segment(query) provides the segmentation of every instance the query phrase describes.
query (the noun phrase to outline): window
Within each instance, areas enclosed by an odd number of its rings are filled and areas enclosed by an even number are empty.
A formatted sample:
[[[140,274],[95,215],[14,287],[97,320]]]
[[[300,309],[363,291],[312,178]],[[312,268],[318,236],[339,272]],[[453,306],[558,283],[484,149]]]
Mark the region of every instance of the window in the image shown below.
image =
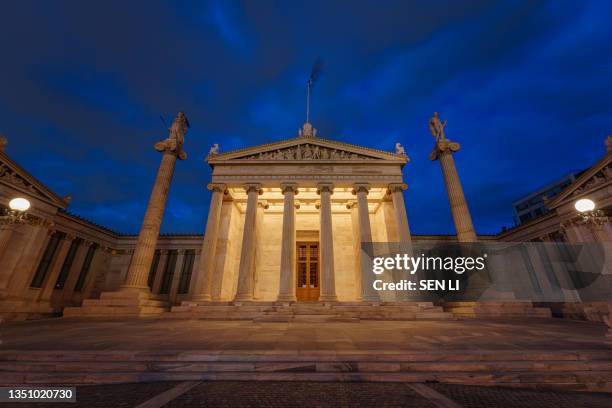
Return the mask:
[[[79,246],[83,241],[80,239],[76,239],[72,241],[72,242],[67,255],[62,266],[60,273],[55,284],[55,289],[63,289],[71,268],[74,262],[75,257]]]
[[[179,294],[185,294],[189,292],[190,281],[194,264],[195,254],[195,250],[187,250],[184,259],[180,279],[178,291]]]
[[[156,250],[154,254],[153,260],[151,266],[148,277],[148,287],[151,289],[153,285],[156,273],[159,263],[161,252],[160,250]]]
[[[89,271],[97,246],[96,244],[92,244],[88,249],[87,253],[80,272],[77,282],[75,286],[75,292],[81,292],[87,275]]]
[[[172,283],[177,257],[177,250],[169,250],[168,256],[164,271],[162,278],[162,282],[159,293],[162,294],[168,294]]]
[[[48,272],[56,253],[58,247],[61,240],[65,237],[64,233],[57,231],[51,237],[44,252],[43,256],[39,264],[30,286],[34,288],[41,288],[47,273]]]

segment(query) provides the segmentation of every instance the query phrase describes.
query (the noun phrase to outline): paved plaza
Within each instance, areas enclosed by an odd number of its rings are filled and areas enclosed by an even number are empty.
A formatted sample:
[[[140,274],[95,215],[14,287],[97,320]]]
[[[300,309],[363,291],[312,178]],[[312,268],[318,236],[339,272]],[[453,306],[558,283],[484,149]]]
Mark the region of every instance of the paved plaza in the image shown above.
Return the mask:
[[[77,387],[77,403],[29,404],[25,403],[3,404],[7,408],[47,407],[58,408],[113,408],[196,407],[220,408],[263,407],[277,408],[298,407],[343,408],[385,408],[390,407],[455,408],[503,407],[522,408],[574,408],[578,407],[605,408],[612,406],[612,394],[603,394],[507,389],[495,387],[483,387],[437,384],[419,385],[400,383],[323,383],[301,382],[205,382],[190,384],[186,392],[178,395],[174,390],[186,388],[183,383],[162,382],[162,383],[129,384]]]
[[[102,319],[59,318],[53,319],[8,323],[0,327],[2,350],[58,350],[109,351],[113,350],[154,351],[200,350],[210,352],[248,351],[253,352],[298,352],[302,351],[339,352],[411,352],[511,350],[540,350],[544,351],[563,350],[612,350],[605,342],[606,326],[598,323],[557,319],[505,320],[501,319],[430,321],[363,321],[356,323],[259,323],[248,321],[221,321],[142,318]]]

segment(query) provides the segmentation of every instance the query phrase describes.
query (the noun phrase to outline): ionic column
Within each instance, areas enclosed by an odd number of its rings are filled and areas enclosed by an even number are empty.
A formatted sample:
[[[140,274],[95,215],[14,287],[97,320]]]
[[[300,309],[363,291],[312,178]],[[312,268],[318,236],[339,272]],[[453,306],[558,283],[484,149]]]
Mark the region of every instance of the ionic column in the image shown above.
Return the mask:
[[[460,242],[476,242],[476,236],[471,217],[452,154],[460,150],[460,144],[446,139],[437,140],[434,150],[429,157],[432,161],[439,160],[440,162],[450,203],[451,211],[457,234],[457,240]]]
[[[39,301],[50,301],[59,274],[62,268],[71,245],[73,241],[76,237],[71,235],[66,235],[62,240],[57,251],[54,261],[44,282],[39,297]]]
[[[403,195],[403,191],[407,189],[407,185],[403,183],[394,183],[389,185],[388,190],[392,198],[392,200],[397,227],[399,240],[401,242],[411,242],[411,237],[410,230]]]
[[[211,192],[211,199],[203,243],[202,243],[200,260],[198,266],[195,278],[195,288],[192,296],[192,300],[199,301],[211,301],[211,281],[215,266],[215,258],[218,239],[223,197],[226,191],[226,184],[210,183],[207,187]]]
[[[256,238],[255,232],[257,209],[258,195],[262,194],[261,184],[246,184],[244,188],[247,193],[247,204],[243,234],[239,271],[238,284],[235,301],[248,301],[253,299],[255,258]]]
[[[186,156],[182,149],[185,134],[189,125],[184,114],[180,111],[169,130],[170,134],[168,139],[155,144],[155,149],[163,154],[162,159],[153,188],[138,239],[132,263],[128,271],[125,282],[119,290],[140,292],[149,294],[150,290],[147,285],[147,278],[152,262],[158,238],[170,186],[177,158],[184,160]]]
[[[175,270],[171,284],[169,292],[169,300],[171,304],[175,304],[176,299],[181,276],[183,269],[185,258],[185,249],[180,249],[176,252],[178,253],[176,263]]]
[[[362,300],[362,272],[360,256],[361,252],[359,221],[358,210],[356,201],[349,201],[345,207],[351,211],[351,220],[353,236],[353,249],[355,276],[355,286],[356,300]]]
[[[362,282],[362,300],[367,301],[379,301],[379,296],[373,287],[374,275],[371,270],[370,260],[363,249],[363,245],[372,242],[372,235],[369,214],[367,198],[370,188],[369,184],[362,183],[354,184],[353,194],[357,195],[357,203],[359,227],[360,241],[361,246],[360,251],[360,259]]]
[[[169,250],[165,249],[161,249],[160,252],[159,262],[158,262],[156,271],[154,271],[154,277],[151,290],[152,294],[158,294],[160,290],[163,279],[164,274],[166,269],[168,260]]]
[[[14,241],[21,242],[23,234],[19,234],[18,228],[22,225],[15,224],[3,226],[0,230],[0,264],[4,266],[0,270],[0,299],[4,298],[7,294],[7,288],[13,272],[12,262],[8,259],[14,257],[13,251],[8,251],[8,248],[14,245]]]
[[[282,233],[280,269],[280,278],[278,300],[286,302],[296,301],[295,290],[296,260],[295,204],[295,195],[298,193],[297,184],[293,183],[282,183],[281,188],[284,197],[284,201]]]
[[[94,243],[85,240],[79,245],[72,265],[62,290],[61,297],[63,304],[70,304],[73,296],[76,284],[88,252],[89,248]]]
[[[336,301],[337,299],[335,288],[334,254],[333,241],[333,233],[331,207],[331,198],[334,186],[330,183],[319,183],[317,186],[317,192],[320,196],[320,236],[321,270],[321,288],[320,301]]]

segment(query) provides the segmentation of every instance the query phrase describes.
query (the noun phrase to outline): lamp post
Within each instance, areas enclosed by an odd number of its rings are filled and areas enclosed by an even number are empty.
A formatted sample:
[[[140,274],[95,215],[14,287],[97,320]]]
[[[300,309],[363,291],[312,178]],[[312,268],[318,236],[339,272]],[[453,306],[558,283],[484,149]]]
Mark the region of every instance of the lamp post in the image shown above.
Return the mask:
[[[31,206],[30,202],[26,199],[21,197],[13,198],[9,203],[9,209],[5,210],[5,214],[0,217],[0,225],[19,224],[26,223],[28,220],[28,216],[27,212]]]
[[[596,226],[601,226],[607,222],[608,218],[602,210],[597,210],[595,202],[588,198],[584,198],[576,201],[574,206],[581,218],[581,223],[586,224],[590,224]]]

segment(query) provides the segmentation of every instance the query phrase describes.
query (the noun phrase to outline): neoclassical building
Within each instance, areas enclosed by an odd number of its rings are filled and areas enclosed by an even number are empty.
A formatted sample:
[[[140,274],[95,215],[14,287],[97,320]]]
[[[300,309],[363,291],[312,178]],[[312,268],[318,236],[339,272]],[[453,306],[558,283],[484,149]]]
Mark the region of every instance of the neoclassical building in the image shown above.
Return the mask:
[[[430,159],[441,164],[457,236],[411,236],[405,205],[402,169],[409,160],[399,142],[393,151],[383,151],[318,137],[310,122],[304,125],[298,137],[224,153],[215,144],[206,159],[212,168],[211,199],[204,236],[163,235],[159,233],[174,167],[187,157],[183,149],[189,123],[184,115],[179,114],[170,129],[168,138],[154,145],[161,154],[161,162],[139,236],[125,236],[67,212],[69,199],[58,196],[7,156],[5,141],[0,152],[0,202],[6,209],[11,198],[25,197],[32,203],[25,220],[11,223],[9,215],[4,216],[0,232],[0,313],[6,320],[49,316],[154,315],[176,315],[207,306],[220,308],[255,307],[313,303],[356,307],[387,304],[397,308],[401,297],[382,299],[372,288],[373,274],[363,273],[363,242],[407,242],[424,240],[472,242],[485,240],[513,242],[556,240],[572,242],[611,241],[612,231],[609,223],[585,224],[572,206],[579,197],[590,197],[606,215],[612,205],[612,144],[608,138],[606,155],[549,203],[551,213],[495,236],[477,236],[453,159],[460,146],[432,130],[436,139]],[[449,317],[439,306],[422,303],[416,312],[435,318]],[[406,302],[413,309],[417,303]]]

